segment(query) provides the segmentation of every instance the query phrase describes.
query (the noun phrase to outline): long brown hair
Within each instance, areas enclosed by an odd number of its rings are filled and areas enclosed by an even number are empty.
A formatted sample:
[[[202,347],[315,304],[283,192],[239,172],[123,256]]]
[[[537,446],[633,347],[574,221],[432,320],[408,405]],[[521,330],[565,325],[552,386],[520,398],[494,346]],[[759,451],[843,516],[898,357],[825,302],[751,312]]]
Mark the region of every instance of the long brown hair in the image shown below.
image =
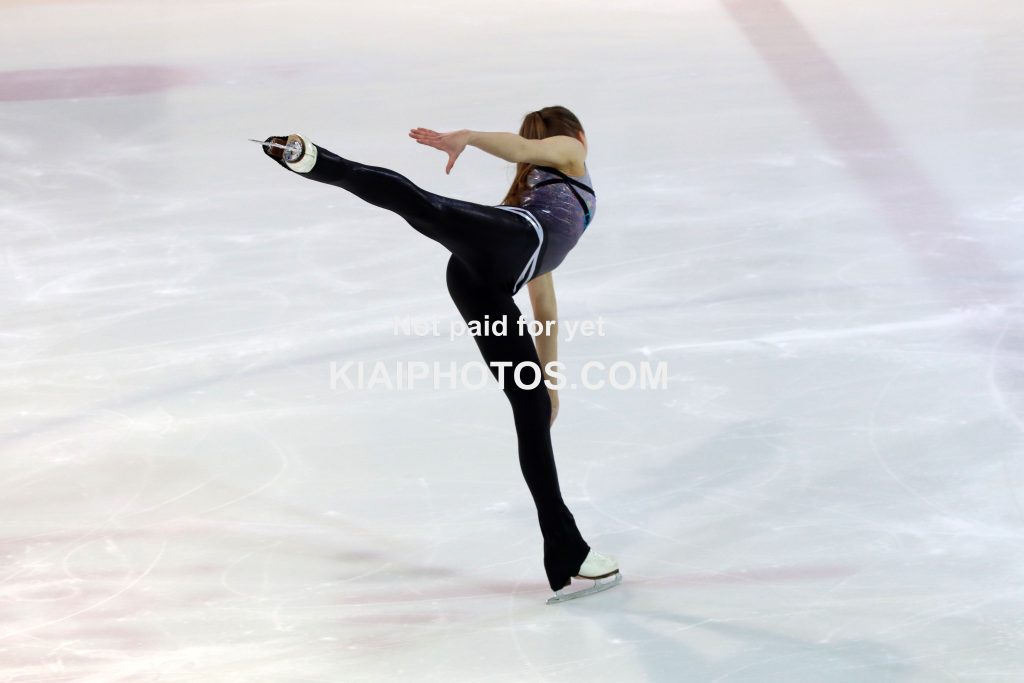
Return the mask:
[[[577,137],[579,133],[584,131],[579,119],[569,110],[562,106],[549,106],[526,114],[519,131],[519,135],[528,139],[541,139],[558,135],[567,135],[573,137]],[[517,166],[515,178],[501,205],[518,205],[520,194],[526,189],[527,175],[536,165],[521,161]]]

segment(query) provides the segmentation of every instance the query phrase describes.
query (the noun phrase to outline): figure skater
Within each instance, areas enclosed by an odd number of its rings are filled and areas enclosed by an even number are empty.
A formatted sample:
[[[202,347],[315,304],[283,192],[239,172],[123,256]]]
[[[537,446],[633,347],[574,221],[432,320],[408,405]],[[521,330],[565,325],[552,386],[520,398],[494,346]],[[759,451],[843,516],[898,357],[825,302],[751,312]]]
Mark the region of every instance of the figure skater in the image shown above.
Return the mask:
[[[265,152],[284,167],[307,178],[343,188],[371,204],[395,212],[420,233],[441,244],[451,253],[445,277],[452,298],[466,324],[505,320],[506,335],[480,334],[473,337],[494,377],[499,380],[498,363],[506,362],[502,389],[511,404],[517,436],[520,466],[537,509],[543,541],[544,563],[549,585],[556,594],[549,604],[607,589],[622,580],[616,560],[592,550],[583,538],[560,493],[549,430],[558,411],[558,393],[541,382],[527,390],[513,380],[511,368],[529,362],[554,383],[545,365],[556,360],[557,326],[534,339],[519,329],[520,310],[512,297],[526,284],[536,321],[556,320],[557,311],[551,271],[558,266],[581,236],[595,215],[596,199],[586,166],[587,140],[578,118],[565,107],[551,106],[526,114],[518,134],[464,130],[442,133],[420,127],[408,133],[417,142],[448,153],[447,174],[468,144],[517,165],[516,177],[500,206],[488,206],[426,192],[395,171],[344,159],[300,135],[272,136],[263,143]],[[574,578],[595,580],[590,588],[573,592],[564,591]],[[532,384],[536,374],[524,369],[521,376],[524,384]]]

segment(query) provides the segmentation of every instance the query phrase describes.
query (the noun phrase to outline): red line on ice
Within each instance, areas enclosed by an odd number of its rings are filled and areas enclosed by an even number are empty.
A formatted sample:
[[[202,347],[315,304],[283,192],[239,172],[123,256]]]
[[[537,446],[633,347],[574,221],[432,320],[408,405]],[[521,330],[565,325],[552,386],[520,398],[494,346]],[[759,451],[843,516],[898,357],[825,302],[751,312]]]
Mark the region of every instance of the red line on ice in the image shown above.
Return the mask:
[[[198,74],[186,69],[156,65],[107,65],[89,67],[22,70],[0,72],[0,101],[9,102],[139,95],[159,93],[171,89],[199,81]]]
[[[1018,359],[1024,352],[1024,326],[1019,310],[1020,285],[979,242],[960,238],[967,230],[954,207],[900,143],[896,135],[788,7],[779,0],[722,0],[724,7],[832,150],[838,155],[867,195],[876,203],[893,234],[902,241],[948,304],[966,308],[990,305],[1010,307],[1005,328],[1001,330],[971,328],[975,341],[993,349],[994,375],[1006,408],[1024,426],[1024,364]]]

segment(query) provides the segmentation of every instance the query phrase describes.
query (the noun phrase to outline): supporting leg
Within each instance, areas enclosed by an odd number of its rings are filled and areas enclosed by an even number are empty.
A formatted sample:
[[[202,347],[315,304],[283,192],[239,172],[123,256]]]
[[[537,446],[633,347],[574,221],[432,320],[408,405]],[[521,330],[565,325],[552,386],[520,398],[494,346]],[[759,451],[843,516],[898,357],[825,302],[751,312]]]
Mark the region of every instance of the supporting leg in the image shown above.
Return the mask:
[[[550,435],[551,404],[546,386],[542,382],[532,389],[521,388],[512,378],[511,368],[506,368],[502,388],[511,405],[516,429],[521,469],[536,506],[544,543],[544,564],[550,587],[556,591],[564,587],[579,570],[590,549],[578,530],[573,516],[563,501],[560,491]],[[540,364],[532,338],[528,333],[520,334],[518,324],[521,312],[511,296],[474,278],[469,269],[454,255],[449,261],[446,278],[452,298],[466,322],[505,319],[508,335],[481,335],[473,338],[496,379],[499,371],[491,364],[500,361],[516,364],[531,362],[538,369]],[[531,370],[523,370],[522,377],[524,383],[531,383],[535,377]]]

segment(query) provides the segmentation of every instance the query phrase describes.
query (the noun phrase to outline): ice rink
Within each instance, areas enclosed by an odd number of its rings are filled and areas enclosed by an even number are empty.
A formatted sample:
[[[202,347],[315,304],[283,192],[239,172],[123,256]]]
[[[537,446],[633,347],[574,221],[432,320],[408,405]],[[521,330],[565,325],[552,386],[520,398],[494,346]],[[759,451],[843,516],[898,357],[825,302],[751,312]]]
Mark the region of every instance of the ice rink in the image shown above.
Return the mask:
[[[326,2],[0,0],[0,402],[0,681],[271,683],[327,682],[1012,683],[1024,680],[1024,12],[1020,0],[739,0]],[[411,141],[408,129],[516,131],[526,112],[557,103],[578,114],[587,133],[597,217],[554,277],[562,321],[602,321],[604,333],[558,342],[570,376],[589,363],[667,367],[665,387],[564,388],[552,434],[563,494],[589,544],[619,560],[624,582],[608,592],[549,607],[536,512],[519,470],[511,411],[498,386],[345,386],[336,381],[342,364],[479,363],[473,340],[443,334],[459,317],[445,287],[446,251],[400,219],[345,192],[286,173],[246,139],[298,132],[347,158],[395,169],[430,191],[496,206],[513,180],[513,165],[469,148],[446,176],[445,155]],[[441,336],[395,333],[401,319],[440,324]],[[529,315],[526,288],[515,299]]]

